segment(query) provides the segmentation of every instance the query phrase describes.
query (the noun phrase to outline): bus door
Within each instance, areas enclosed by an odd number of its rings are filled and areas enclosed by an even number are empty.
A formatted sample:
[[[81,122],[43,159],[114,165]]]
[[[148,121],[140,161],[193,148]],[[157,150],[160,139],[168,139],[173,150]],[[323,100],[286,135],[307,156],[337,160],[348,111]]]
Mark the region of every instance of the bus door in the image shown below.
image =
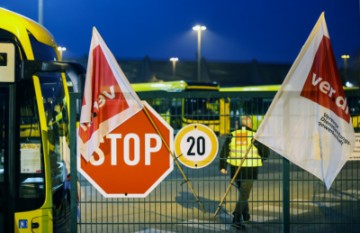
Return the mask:
[[[27,232],[43,232],[48,231],[51,227],[52,211],[51,206],[44,206],[46,194],[46,188],[44,162],[44,157],[41,148],[43,144],[39,136],[40,130],[34,91],[33,89],[31,80],[23,80],[17,83],[0,83],[0,127],[1,131],[0,138],[0,232],[16,232],[20,230]]]
[[[5,38],[0,44],[0,131],[0,232],[30,232],[49,231],[52,227],[52,206],[44,204],[46,199],[46,189],[51,183],[46,182],[45,178],[44,159],[43,149],[41,149],[44,144],[40,137],[40,133],[39,117],[36,98],[33,81],[32,79],[19,78],[20,74],[19,64],[20,56],[16,42],[11,42]]]

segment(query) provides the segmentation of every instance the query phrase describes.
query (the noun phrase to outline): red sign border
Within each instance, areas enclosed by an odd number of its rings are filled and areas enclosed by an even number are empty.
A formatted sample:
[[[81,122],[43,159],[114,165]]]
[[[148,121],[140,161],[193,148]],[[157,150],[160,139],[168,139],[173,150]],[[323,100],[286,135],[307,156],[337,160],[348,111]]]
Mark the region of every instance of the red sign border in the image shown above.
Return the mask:
[[[174,161],[172,157],[170,152],[169,151],[170,161],[170,166],[168,170],[154,182],[152,186],[150,186],[146,192],[142,194],[133,194],[129,193],[125,194],[109,194],[104,191],[86,172],[82,170],[81,165],[81,155],[77,149],[77,169],[80,174],[85,177],[86,180],[99,192],[106,198],[144,198],[148,196],[174,169]],[[155,116],[165,127],[169,129],[170,137],[169,147],[172,151],[174,138],[173,135],[174,135],[173,128],[154,110],[146,101],[142,101],[145,109],[145,106],[147,110],[151,112],[150,114]]]

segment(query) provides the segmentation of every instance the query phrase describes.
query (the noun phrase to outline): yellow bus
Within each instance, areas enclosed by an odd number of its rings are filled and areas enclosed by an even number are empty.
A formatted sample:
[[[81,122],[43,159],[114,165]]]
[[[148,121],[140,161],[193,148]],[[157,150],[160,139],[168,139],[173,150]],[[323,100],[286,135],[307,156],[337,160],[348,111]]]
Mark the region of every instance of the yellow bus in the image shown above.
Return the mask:
[[[264,116],[267,109],[270,105],[272,100],[272,96],[269,96],[269,98],[259,97],[256,93],[263,92],[271,92],[275,93],[279,89],[280,85],[266,85],[262,86],[245,86],[221,87],[219,91],[223,93],[227,93],[231,92],[238,93],[254,93],[253,95],[248,95],[230,99],[230,104],[229,106],[231,131],[241,127],[241,117],[245,115],[252,119],[253,127],[254,130],[257,130]]]
[[[137,93],[142,94],[148,92],[154,93],[158,92],[163,93],[171,93],[172,96],[176,96],[180,98],[150,98],[145,98],[153,108],[157,111],[176,129],[178,129],[189,124],[203,124],[208,126],[216,133],[220,135],[226,134],[230,132],[229,105],[227,98],[220,98],[215,95],[212,97],[212,93],[218,93],[220,89],[219,85],[214,82],[190,82],[181,80],[179,81],[156,82],[150,83],[135,83],[131,85]],[[198,91],[198,96],[193,96],[188,92]]]
[[[235,124],[234,121],[240,122],[241,121],[239,117],[243,115],[249,116],[252,120],[253,124],[253,129],[256,130],[259,126],[277,91],[280,89],[281,85],[259,85],[257,86],[247,86],[225,87],[221,87],[219,91],[225,93],[234,92],[241,93],[239,92],[247,93],[247,97],[243,96],[236,101],[230,101],[230,118],[232,119],[231,126],[233,129]],[[360,130],[360,102],[359,87],[344,87],[345,95],[346,96],[352,118],[352,122],[355,130],[358,131]],[[255,94],[260,92],[264,95]],[[268,92],[268,95],[263,94]]]
[[[60,55],[53,37],[46,29],[37,23],[25,17],[0,7],[0,131],[0,232],[68,232],[70,215],[69,200],[69,193],[65,186],[69,169],[64,161],[69,157],[68,139],[69,97],[67,86],[67,79],[74,80],[79,79],[76,69],[77,65],[59,62]]]

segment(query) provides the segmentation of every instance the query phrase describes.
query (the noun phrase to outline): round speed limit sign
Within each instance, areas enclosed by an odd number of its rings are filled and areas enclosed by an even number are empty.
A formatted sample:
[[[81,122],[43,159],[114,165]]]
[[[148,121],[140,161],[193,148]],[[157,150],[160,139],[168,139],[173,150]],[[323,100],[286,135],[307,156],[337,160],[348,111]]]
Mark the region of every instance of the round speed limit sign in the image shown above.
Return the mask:
[[[214,132],[208,127],[204,125],[200,124],[191,124],[182,128],[178,133],[175,138],[175,153],[179,161],[186,166],[192,168],[196,168],[196,169],[205,167],[211,163],[215,158],[218,151],[218,140]]]

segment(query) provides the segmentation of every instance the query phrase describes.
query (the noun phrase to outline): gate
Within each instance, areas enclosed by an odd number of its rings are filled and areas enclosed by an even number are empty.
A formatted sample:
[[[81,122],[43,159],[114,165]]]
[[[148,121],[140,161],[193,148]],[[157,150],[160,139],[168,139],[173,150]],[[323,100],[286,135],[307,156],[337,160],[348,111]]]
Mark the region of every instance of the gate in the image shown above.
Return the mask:
[[[199,169],[193,169],[182,166],[183,170],[198,196],[199,202],[195,197],[177,167],[160,185],[145,198],[103,198],[79,173],[76,180],[72,175],[71,186],[71,232],[238,232],[231,226],[232,220],[232,215],[238,195],[236,187],[232,187],[227,195],[218,215],[214,215],[230,181],[229,175],[222,175],[219,170],[220,159],[218,155],[209,166]],[[360,225],[360,165],[359,161],[348,161],[328,191],[320,180],[275,153],[271,153],[259,170],[259,177],[254,183],[250,198],[250,208],[251,220],[245,224],[247,232],[358,232]],[[175,133],[182,127],[178,120],[183,117],[181,111],[173,103],[182,103],[183,98],[219,98],[229,100],[231,106],[227,117],[230,117],[230,128],[233,129],[241,116],[245,115],[252,115],[254,119],[261,120],[275,93],[267,92],[256,93],[252,92],[203,93],[201,92],[173,93],[153,92],[140,94],[140,98],[146,100],[174,126]],[[72,126],[70,130],[71,162],[71,174],[77,174],[76,167],[76,114],[74,110],[70,117]],[[356,92],[346,92],[351,109],[352,115],[360,115],[360,95]],[[76,109],[76,104],[81,95],[72,93],[71,98],[71,109]],[[224,144],[224,135],[218,135],[219,143],[219,152]],[[159,109],[153,104],[160,101]],[[113,179],[122,179],[127,177],[113,177]],[[215,116],[208,116],[210,120]]]

